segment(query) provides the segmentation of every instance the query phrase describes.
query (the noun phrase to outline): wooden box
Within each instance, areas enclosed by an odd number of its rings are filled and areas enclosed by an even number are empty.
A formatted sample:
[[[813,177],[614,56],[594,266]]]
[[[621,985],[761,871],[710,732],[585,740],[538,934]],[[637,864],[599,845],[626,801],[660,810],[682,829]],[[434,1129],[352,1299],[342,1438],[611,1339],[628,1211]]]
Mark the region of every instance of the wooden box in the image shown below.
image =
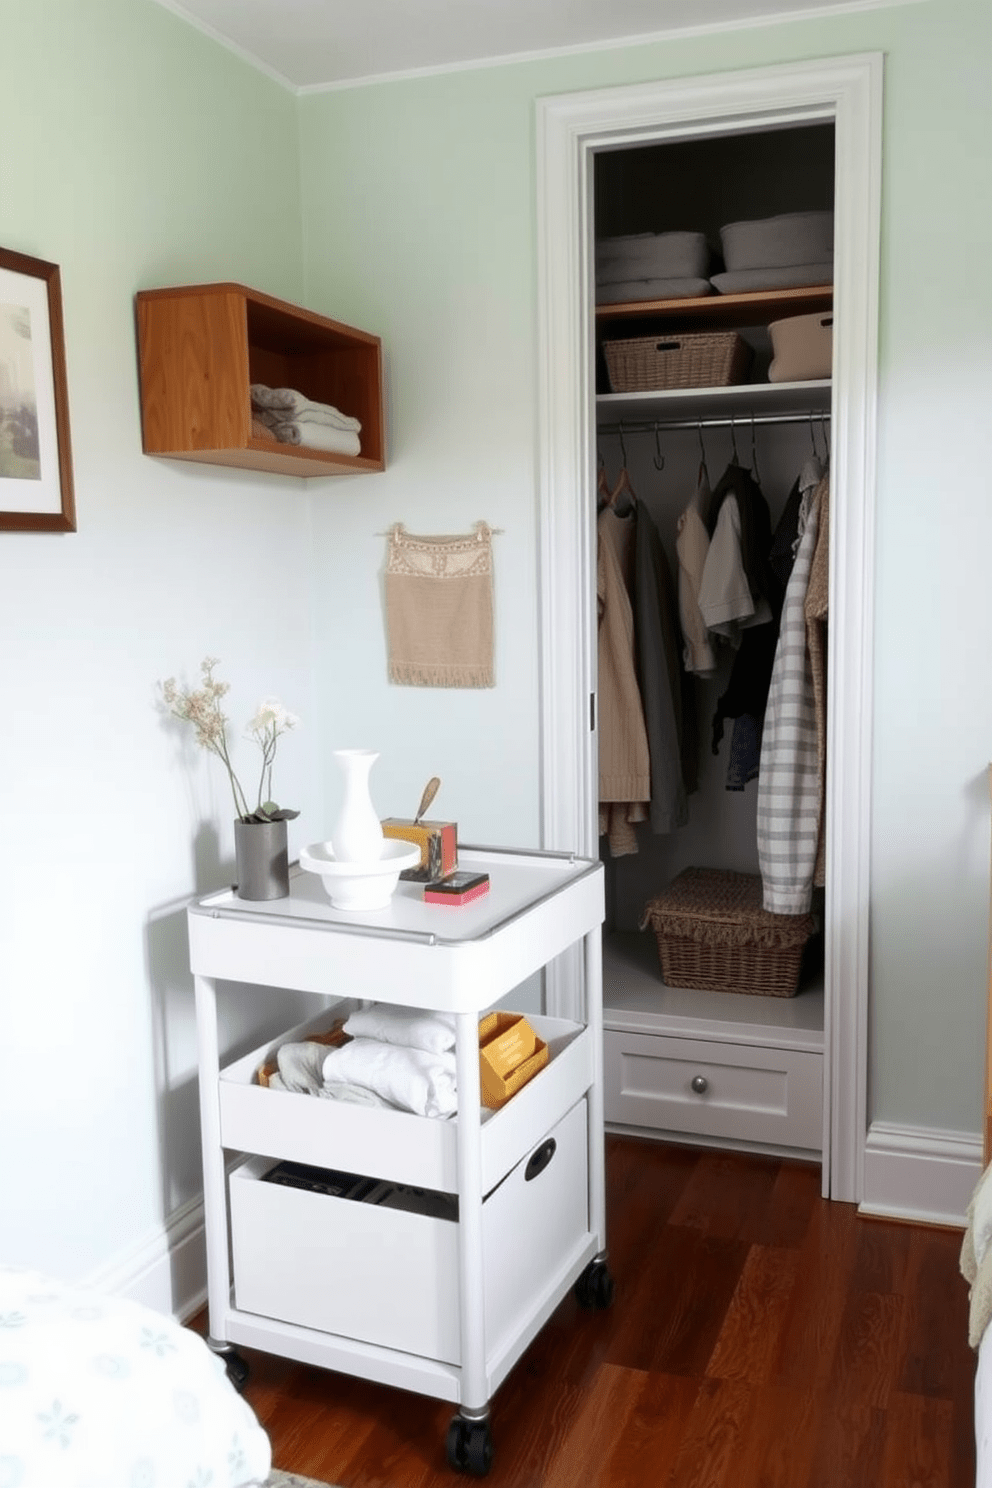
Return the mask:
[[[382,820],[381,825],[385,837],[408,841],[421,847],[421,862],[413,868],[402,871],[399,878],[407,881],[431,882],[452,872],[457,866],[457,826],[456,822],[428,821],[391,817]]]

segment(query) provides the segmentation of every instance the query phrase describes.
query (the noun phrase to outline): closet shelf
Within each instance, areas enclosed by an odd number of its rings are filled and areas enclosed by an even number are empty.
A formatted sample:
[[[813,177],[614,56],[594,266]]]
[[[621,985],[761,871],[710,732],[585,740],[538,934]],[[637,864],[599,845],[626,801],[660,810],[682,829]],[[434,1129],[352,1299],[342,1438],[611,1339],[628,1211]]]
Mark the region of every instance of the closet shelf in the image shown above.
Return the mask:
[[[787,316],[816,313],[833,307],[833,285],[824,285],[734,294],[602,305],[596,307],[597,326],[604,331],[612,330],[610,323],[649,320],[651,324],[683,329],[716,329],[767,324]],[[629,326],[622,323],[623,334],[630,334]]]
[[[752,414],[809,414],[830,413],[832,381],[827,379],[792,383],[760,383],[727,387],[678,389],[616,394],[598,394],[596,400],[597,422],[671,420],[716,417],[740,417],[744,423]]]
[[[822,977],[804,973],[798,994],[791,998],[770,997],[669,987],[661,980],[654,937],[644,933],[610,931],[603,934],[604,980],[604,1026],[609,1030],[702,1038],[738,1044],[755,1044],[823,1053],[824,993]]]

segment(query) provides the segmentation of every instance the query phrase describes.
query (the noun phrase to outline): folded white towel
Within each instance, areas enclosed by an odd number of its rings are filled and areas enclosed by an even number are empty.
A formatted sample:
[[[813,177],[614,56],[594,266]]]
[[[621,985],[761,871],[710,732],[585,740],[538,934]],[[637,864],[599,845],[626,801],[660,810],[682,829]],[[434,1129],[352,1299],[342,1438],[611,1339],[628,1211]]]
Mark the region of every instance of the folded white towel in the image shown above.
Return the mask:
[[[250,388],[251,401],[260,414],[273,413],[280,420],[290,421],[305,416],[311,421],[321,422],[354,432],[360,432],[361,425],[358,419],[343,413],[332,405],[308,399],[305,395],[295,389],[287,388],[273,389],[261,384],[252,384]]]
[[[323,1067],[324,1083],[342,1082],[364,1086],[397,1107],[424,1116],[448,1116],[457,1109],[457,1089],[454,1053],[436,1053],[393,1045],[372,1038],[358,1038],[327,1053]]]
[[[253,403],[252,408],[253,418],[257,420],[271,431],[282,423],[296,423],[307,426],[316,425],[337,430],[342,433],[353,434],[360,432],[361,426],[358,420],[347,417],[330,407],[320,407],[313,405],[299,412],[287,407],[274,409],[257,406]]]
[[[332,1084],[324,1082],[313,1092],[302,1092],[298,1090],[291,1090],[278,1072],[269,1077],[268,1089],[273,1090],[312,1094],[322,1099],[337,1100],[349,1103],[384,1108],[391,1108],[391,1103],[379,1096],[374,1092],[362,1086],[340,1082]]]
[[[276,423],[270,426],[276,440],[289,444],[356,456],[361,453],[360,440],[357,434],[322,424],[293,421]]]
[[[367,1008],[355,1010],[345,1021],[344,1031],[353,1037],[363,1037],[435,1053],[450,1051],[455,1047],[455,1018],[453,1014],[433,1013],[381,1004],[374,1004]]]

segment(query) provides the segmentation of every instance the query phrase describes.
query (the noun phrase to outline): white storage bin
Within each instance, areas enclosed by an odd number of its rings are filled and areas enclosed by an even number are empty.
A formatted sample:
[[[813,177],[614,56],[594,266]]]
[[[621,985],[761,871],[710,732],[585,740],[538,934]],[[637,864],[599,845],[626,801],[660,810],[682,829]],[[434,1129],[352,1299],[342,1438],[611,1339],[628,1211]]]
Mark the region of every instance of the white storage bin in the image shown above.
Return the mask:
[[[769,381],[773,383],[822,379],[830,379],[832,372],[833,313],[829,311],[799,316],[789,317],[770,324],[769,331],[772,343],[773,354],[768,373]]]
[[[405,1209],[357,1201],[261,1180],[274,1164],[254,1156],[231,1173],[229,1180],[235,1304],[239,1310],[453,1364],[460,1363],[458,1223]],[[498,1350],[501,1340],[514,1332],[585,1242],[589,1231],[587,1191],[587,1107],[585,1097],[507,1175],[483,1202],[483,1243],[487,1352]]]

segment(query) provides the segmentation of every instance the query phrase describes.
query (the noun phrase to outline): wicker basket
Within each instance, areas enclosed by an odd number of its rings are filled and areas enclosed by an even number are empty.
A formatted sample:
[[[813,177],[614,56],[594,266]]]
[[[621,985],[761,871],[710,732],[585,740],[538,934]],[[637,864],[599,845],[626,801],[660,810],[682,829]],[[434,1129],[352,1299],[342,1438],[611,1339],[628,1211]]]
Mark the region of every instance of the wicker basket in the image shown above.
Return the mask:
[[[688,868],[646,906],[641,928],[650,925],[656,934],[663,981],[671,986],[789,998],[796,993],[804,948],[816,925],[813,915],[776,915],[763,910],[761,877],[734,871]]]
[[[685,388],[727,386],[743,382],[748,374],[753,354],[750,346],[734,331],[644,337],[604,342],[603,347],[612,392],[619,393]]]

